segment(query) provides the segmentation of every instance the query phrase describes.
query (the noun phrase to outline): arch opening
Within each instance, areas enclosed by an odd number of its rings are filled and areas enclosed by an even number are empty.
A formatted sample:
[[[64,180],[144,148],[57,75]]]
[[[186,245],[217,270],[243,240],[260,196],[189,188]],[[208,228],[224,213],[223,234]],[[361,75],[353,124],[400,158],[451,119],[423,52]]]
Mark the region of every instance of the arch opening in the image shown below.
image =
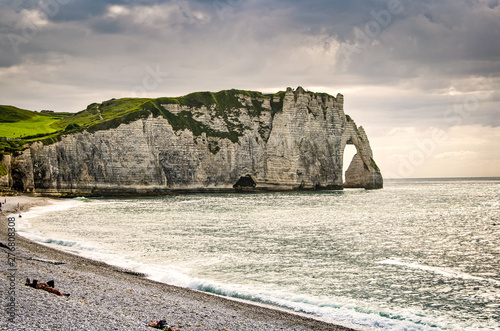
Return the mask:
[[[354,144],[351,144],[347,143],[344,149],[343,156],[343,165],[342,176],[343,174],[342,182],[345,183],[346,179],[346,172],[353,159],[354,155],[358,154],[357,153],[357,150]]]

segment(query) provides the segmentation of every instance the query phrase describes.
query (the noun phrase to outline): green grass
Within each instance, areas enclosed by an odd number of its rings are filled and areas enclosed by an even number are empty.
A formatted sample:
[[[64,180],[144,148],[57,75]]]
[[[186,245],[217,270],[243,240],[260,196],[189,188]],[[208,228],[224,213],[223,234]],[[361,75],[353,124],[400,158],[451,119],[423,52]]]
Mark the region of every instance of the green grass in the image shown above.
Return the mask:
[[[16,107],[3,105],[0,105],[0,122],[5,123],[12,123],[24,120],[28,120],[34,116],[35,116],[35,113],[28,110],[20,109]]]
[[[43,111],[39,113],[10,106],[0,105],[0,138],[23,138],[35,136],[41,136],[54,133],[62,130],[60,123],[61,120],[71,115],[70,113],[56,113],[52,111]]]
[[[35,115],[28,119],[22,120],[12,123],[0,122],[0,137],[14,138],[18,138],[27,136],[31,136],[41,134],[49,134],[61,130],[61,128],[58,123],[61,119],[56,117],[51,117],[40,115]]]
[[[145,103],[150,101],[150,99],[140,98],[124,98],[120,99],[113,99],[105,101],[101,104],[94,103],[89,105],[86,109],[82,111],[63,118],[57,124],[66,131],[65,133],[81,131],[85,129],[92,132],[114,128],[123,123],[128,123],[146,115],[141,106]]]

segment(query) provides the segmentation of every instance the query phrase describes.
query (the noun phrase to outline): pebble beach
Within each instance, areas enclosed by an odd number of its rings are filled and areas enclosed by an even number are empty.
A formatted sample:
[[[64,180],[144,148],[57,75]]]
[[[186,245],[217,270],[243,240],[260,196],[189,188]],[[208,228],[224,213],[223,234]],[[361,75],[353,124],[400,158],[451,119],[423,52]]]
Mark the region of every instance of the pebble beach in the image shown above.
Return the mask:
[[[4,247],[0,248],[2,262],[0,289],[2,296],[2,318],[0,326],[1,330],[155,330],[146,325],[153,321],[165,320],[172,330],[352,330],[303,315],[281,310],[277,308],[258,305],[197,291],[168,285],[150,280],[141,275],[109,265],[57,250],[16,235],[14,242],[15,251]],[[0,243],[8,245],[8,225],[7,215],[14,214],[18,216],[32,207],[50,204],[50,199],[24,196],[14,197],[0,197],[1,202],[7,201],[2,207],[0,230]],[[43,283],[54,279],[56,289],[70,296],[60,296],[38,289],[25,286],[26,278],[35,279]]]

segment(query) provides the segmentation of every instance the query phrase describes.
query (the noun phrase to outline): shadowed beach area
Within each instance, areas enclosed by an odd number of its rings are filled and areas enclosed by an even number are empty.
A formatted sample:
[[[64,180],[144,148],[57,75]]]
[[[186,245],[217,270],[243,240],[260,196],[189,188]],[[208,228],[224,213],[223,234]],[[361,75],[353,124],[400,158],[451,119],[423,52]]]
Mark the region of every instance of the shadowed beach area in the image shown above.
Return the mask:
[[[256,305],[215,295],[156,282],[107,264],[91,260],[42,245],[16,235],[14,252],[4,247],[0,248],[2,261],[0,289],[3,298],[1,330],[154,330],[146,323],[163,319],[175,330],[353,330],[348,328],[331,324],[300,314],[291,313],[277,308]],[[0,243],[8,244],[8,227],[7,215],[22,213],[35,206],[50,204],[50,199],[24,196],[0,197],[2,204],[2,211],[0,227]],[[69,297],[62,296],[25,286],[26,278],[35,279],[41,282],[55,281],[54,287],[62,293],[70,293]],[[7,303],[14,300],[14,314],[8,314]],[[14,256],[15,264],[9,264]],[[13,322],[8,319],[14,316]]]

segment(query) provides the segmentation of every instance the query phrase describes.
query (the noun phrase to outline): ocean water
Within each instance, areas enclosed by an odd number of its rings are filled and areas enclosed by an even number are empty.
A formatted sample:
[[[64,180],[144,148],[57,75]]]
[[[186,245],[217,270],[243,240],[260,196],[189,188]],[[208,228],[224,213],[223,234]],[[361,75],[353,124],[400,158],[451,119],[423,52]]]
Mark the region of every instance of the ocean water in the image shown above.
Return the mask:
[[[500,330],[500,179],[449,179],[445,180],[387,180],[383,190],[370,191],[358,190],[244,194],[199,194],[127,199],[108,198],[63,200],[51,206],[35,208],[19,219],[19,231],[24,236],[63,249],[147,274],[150,278],[167,283],[277,306],[318,316],[325,320],[358,325],[361,329],[416,330]]]

